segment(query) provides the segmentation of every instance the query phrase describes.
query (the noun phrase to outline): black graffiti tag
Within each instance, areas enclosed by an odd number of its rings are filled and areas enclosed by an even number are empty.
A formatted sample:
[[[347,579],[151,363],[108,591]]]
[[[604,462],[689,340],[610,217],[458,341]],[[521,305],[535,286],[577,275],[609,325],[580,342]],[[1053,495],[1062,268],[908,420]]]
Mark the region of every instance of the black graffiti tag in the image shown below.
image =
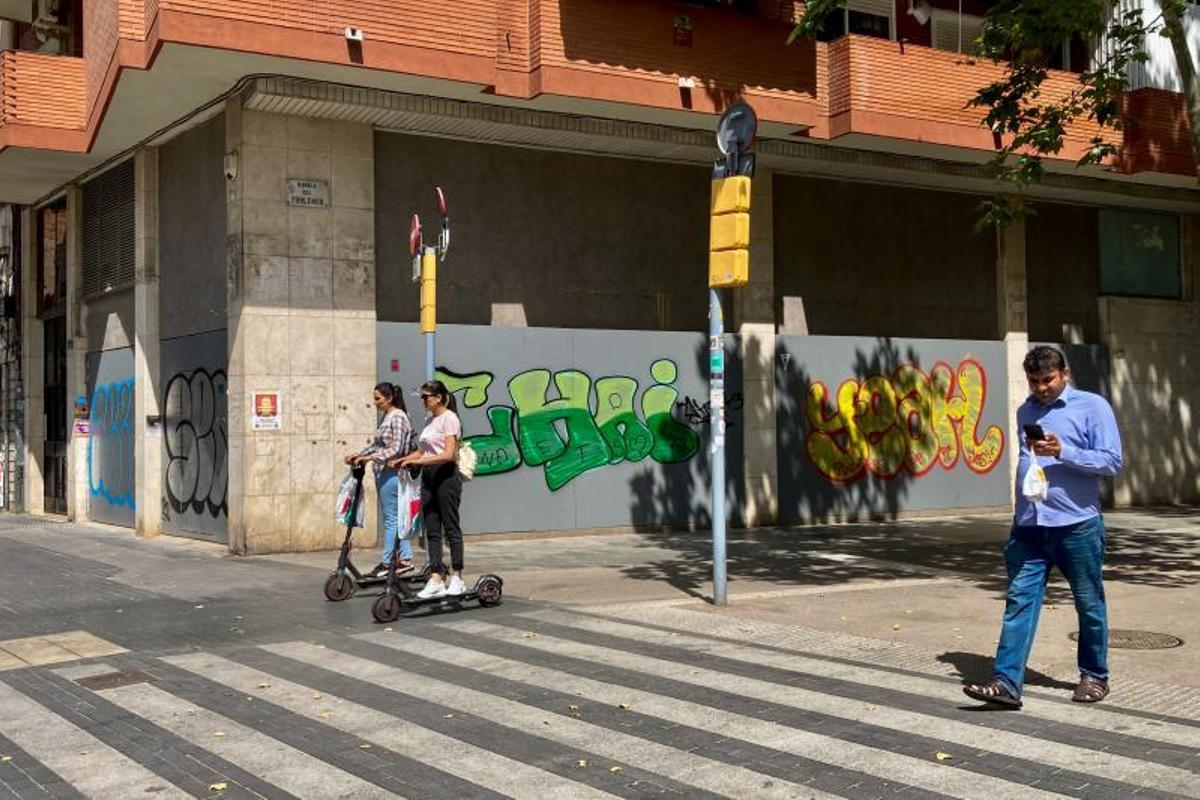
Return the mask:
[[[693,427],[702,428],[709,425],[711,421],[711,401],[701,403],[689,396],[685,396],[674,405],[679,409],[684,420]],[[744,406],[744,396],[740,393],[729,393],[725,399],[725,407],[727,411],[740,411]],[[730,429],[735,428],[734,420],[726,419],[726,427]]]
[[[226,496],[228,479],[227,444],[227,380],[225,371],[198,369],[189,373],[178,373],[168,381],[164,401],[165,443],[168,460],[166,471],[166,493],[168,501],[176,513],[205,512],[215,517],[228,513]]]

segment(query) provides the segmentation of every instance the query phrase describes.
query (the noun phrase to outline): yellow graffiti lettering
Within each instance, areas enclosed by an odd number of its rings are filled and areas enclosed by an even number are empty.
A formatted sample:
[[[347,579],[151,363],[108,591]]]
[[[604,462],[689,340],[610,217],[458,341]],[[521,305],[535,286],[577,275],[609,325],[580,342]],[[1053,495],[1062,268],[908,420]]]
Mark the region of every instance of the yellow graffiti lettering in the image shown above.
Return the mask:
[[[828,391],[824,384],[818,382],[811,386],[806,399],[806,415],[809,423],[810,433],[806,438],[805,447],[809,459],[828,479],[835,481],[849,481],[858,477],[863,471],[868,451],[866,439],[854,424],[854,403],[859,387],[858,381],[848,380],[838,388],[835,408],[828,409],[827,402]],[[844,445],[839,443],[839,439],[844,441]]]
[[[959,431],[963,451],[968,468],[981,473],[989,471],[998,461],[1003,450],[1004,434],[998,426],[992,425],[985,430],[982,439],[977,437],[983,402],[986,392],[986,375],[981,365],[971,360],[964,360],[958,367],[958,385],[965,399],[965,412],[959,423]]]
[[[987,389],[986,372],[976,360],[967,358],[955,368],[941,361],[935,364],[928,375],[915,365],[902,365],[889,376],[871,376],[860,382],[849,378],[839,386],[834,407],[830,409],[828,388],[821,382],[810,383],[804,407],[809,428],[804,442],[808,459],[823,476],[833,482],[850,482],[869,472],[883,479],[895,478],[905,471],[917,477],[926,474],[938,463],[945,470],[953,469],[962,453],[967,467],[978,473],[988,472],[999,462],[1004,450],[1004,432],[993,424],[978,435]]]

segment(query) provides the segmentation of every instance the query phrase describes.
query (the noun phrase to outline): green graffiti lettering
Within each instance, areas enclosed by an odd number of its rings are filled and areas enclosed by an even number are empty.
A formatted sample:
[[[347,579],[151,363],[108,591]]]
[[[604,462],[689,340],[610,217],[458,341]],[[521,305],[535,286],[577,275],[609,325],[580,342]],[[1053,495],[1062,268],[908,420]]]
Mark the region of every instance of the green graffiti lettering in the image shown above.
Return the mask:
[[[468,374],[457,374],[443,368],[435,370],[435,377],[446,385],[448,391],[452,394],[463,391],[463,405],[468,408],[474,408],[484,405],[488,398],[488,389],[493,380],[493,374],[486,372],[479,372]]]
[[[672,416],[680,393],[674,386],[679,370],[671,359],[657,359],[649,366],[654,383],[641,394],[639,417],[638,380],[623,376],[604,376],[594,381],[587,374],[573,369],[559,372],[536,368],[516,375],[507,383],[513,406],[499,405],[486,409],[491,432],[465,436],[479,457],[476,475],[487,476],[513,471],[523,464],[542,468],[547,487],[554,492],[587,471],[624,461],[639,462],[648,456],[662,464],[685,462],[699,452],[699,434]],[[467,409],[485,406],[494,375],[485,371],[461,374],[442,368],[436,374]],[[548,398],[552,381],[558,397]]]
[[[549,370],[538,369],[515,376],[509,383],[509,389],[518,413],[518,442],[526,464],[533,466],[544,465],[544,475],[547,486],[551,491],[556,490],[580,474],[608,463],[610,456],[609,450],[592,416],[589,404],[591,380],[585,373],[571,370],[557,373],[553,376],[559,399],[547,400],[547,393],[551,377]],[[560,432],[558,423],[562,423],[565,438]]]
[[[651,374],[659,383],[647,389],[642,398],[642,411],[654,441],[650,455],[658,463],[678,463],[689,459],[699,450],[699,437],[695,431],[679,422],[673,417],[672,412],[679,393],[672,384],[678,374],[675,364],[668,359],[660,359],[651,364]]]
[[[475,475],[488,475],[499,474],[517,469],[523,460],[513,432],[515,412],[513,408],[505,406],[496,406],[488,409],[487,415],[492,429],[491,434],[480,434],[464,437],[464,441],[469,442],[479,457]]]
[[[638,385],[635,380],[625,377],[607,377],[596,380],[597,413],[594,420],[610,451],[608,463],[615,464],[625,460],[636,462],[645,458],[652,450],[654,439],[650,430],[636,415],[634,400]]]

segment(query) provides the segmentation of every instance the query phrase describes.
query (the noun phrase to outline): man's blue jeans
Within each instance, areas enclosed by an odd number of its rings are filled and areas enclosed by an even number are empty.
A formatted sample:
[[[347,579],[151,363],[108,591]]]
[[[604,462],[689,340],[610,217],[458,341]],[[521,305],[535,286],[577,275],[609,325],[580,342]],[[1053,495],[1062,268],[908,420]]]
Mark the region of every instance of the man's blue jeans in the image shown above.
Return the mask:
[[[384,545],[380,563],[388,564],[391,562],[396,545],[398,532],[398,475],[395,470],[386,468],[378,471],[375,476],[380,516],[384,529]],[[411,560],[411,543],[407,538],[399,540],[400,557]]]
[[[1079,634],[1077,659],[1080,672],[1106,681],[1109,676],[1107,661],[1108,631],[1105,597],[1102,582],[1102,565],[1105,542],[1105,531],[1102,515],[1091,519],[1061,527],[1033,526],[1013,526],[1004,553],[1008,576],[1007,600],[1000,640],[995,659],[995,676],[1018,698],[1022,694],[1026,665],[1032,646],[1051,568],[1057,566],[1070,583],[1078,616]]]

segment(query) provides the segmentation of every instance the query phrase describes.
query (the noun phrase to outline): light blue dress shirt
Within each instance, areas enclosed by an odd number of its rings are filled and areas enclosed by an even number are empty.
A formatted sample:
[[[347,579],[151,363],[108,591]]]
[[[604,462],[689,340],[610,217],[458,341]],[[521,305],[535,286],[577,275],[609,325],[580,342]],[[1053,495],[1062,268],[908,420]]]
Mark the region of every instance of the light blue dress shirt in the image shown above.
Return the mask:
[[[1100,516],[1100,477],[1114,477],[1123,466],[1121,441],[1114,414],[1108,402],[1099,395],[1077,389],[1068,385],[1057,399],[1048,406],[1041,405],[1031,395],[1017,411],[1020,452],[1016,476],[1015,523],[1022,526],[1065,526]],[[1062,445],[1060,457],[1034,455],[1027,446],[1023,425],[1041,424],[1044,431],[1055,433]],[[1034,459],[1042,466],[1050,487],[1046,501],[1032,503],[1022,495],[1023,479]]]

